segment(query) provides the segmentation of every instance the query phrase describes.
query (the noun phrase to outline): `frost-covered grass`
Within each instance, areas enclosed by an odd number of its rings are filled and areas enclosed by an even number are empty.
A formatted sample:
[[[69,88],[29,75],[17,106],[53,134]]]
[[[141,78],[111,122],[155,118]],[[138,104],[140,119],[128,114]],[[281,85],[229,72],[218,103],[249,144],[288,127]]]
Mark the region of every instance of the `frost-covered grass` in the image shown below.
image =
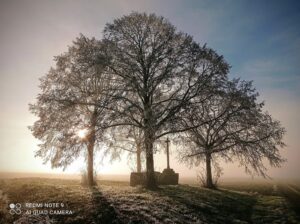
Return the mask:
[[[44,202],[57,202],[65,204],[65,209],[69,209],[74,211],[74,215],[50,215],[50,219],[55,223],[171,223],[300,223],[286,198],[278,193],[269,193],[273,190],[273,185],[269,185],[269,191],[265,185],[252,187],[253,189],[241,184],[240,188],[236,185],[222,185],[219,190],[210,190],[194,186],[185,185],[171,186],[162,186],[156,191],[149,191],[141,187],[130,187],[128,182],[104,181],[98,182],[98,186],[92,189],[86,188],[81,186],[79,180],[62,180],[34,178],[24,178],[20,179],[8,179],[0,181],[0,223],[11,223],[21,217],[18,215],[10,215],[8,212],[8,203],[18,203],[23,204],[27,202],[43,203]]]

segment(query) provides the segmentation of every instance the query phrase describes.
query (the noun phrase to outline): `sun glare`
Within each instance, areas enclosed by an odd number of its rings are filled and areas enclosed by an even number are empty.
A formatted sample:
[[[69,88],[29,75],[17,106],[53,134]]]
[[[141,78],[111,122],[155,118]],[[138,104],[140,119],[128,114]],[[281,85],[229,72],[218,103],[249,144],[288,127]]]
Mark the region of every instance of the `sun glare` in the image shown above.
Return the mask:
[[[83,138],[81,139],[85,138],[88,132],[88,130],[86,129],[81,129],[83,130],[79,130],[77,133],[78,137]]]

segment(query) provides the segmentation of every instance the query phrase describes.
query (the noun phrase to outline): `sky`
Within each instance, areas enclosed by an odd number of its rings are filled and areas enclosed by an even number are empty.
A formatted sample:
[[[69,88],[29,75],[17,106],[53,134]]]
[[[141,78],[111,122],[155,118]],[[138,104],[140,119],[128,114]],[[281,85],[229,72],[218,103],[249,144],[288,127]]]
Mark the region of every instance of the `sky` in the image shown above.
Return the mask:
[[[226,61],[231,65],[230,78],[239,77],[246,80],[253,80],[256,88],[260,94],[260,99],[266,102],[265,110],[269,111],[275,119],[280,120],[287,131],[285,139],[287,147],[282,150],[282,155],[288,160],[280,169],[270,168],[269,175],[275,178],[298,177],[300,154],[299,148],[300,118],[300,1],[257,1],[237,1],[225,0],[221,1],[165,0],[105,0],[101,1],[55,0],[0,0],[0,154],[0,171],[11,172],[40,172],[61,173],[62,169],[51,169],[50,164],[43,164],[42,159],[34,157],[34,153],[38,148],[38,142],[31,134],[27,127],[33,124],[36,119],[28,110],[28,104],[35,102],[35,98],[39,92],[39,78],[46,74],[50,67],[54,65],[53,57],[66,51],[68,46],[81,33],[89,37],[102,38],[102,31],[106,23],[134,11],[152,13],[165,17],[180,30],[193,36],[195,40],[201,44],[206,44],[225,57]],[[97,159],[96,166],[99,173],[108,174],[130,174],[126,154],[120,160],[110,163],[106,158],[101,164]],[[175,149],[171,144],[171,167],[182,176],[195,176],[197,168],[190,168],[177,162]],[[225,177],[245,177],[244,169],[236,164],[228,164],[222,163]],[[73,173],[80,172],[85,167],[83,159],[79,159],[67,169],[64,173]],[[166,159],[164,153],[155,155],[155,169],[161,171],[166,167]]]

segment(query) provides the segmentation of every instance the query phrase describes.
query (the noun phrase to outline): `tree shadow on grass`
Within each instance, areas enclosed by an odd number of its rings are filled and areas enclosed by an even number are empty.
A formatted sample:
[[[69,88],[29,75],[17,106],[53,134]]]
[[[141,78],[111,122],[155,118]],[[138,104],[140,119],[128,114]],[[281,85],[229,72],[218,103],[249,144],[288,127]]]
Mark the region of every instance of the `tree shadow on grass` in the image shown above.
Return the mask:
[[[248,194],[235,192],[223,189],[216,189],[216,191],[217,191],[224,195],[223,204],[223,206],[221,205],[220,210],[223,207],[223,211],[227,213],[228,214],[233,213],[237,219],[239,219],[245,221],[249,223],[253,223],[252,216],[254,207],[257,202],[257,198],[254,196]]]
[[[98,224],[105,224],[109,223],[114,224],[119,224],[123,223],[120,218],[119,218],[116,210],[115,209],[109,202],[105,197],[99,190],[97,187],[92,187],[90,189],[92,193],[92,202],[95,210],[94,211],[92,215],[93,222]]]
[[[200,216],[204,215],[209,223],[235,223],[238,221],[249,223],[252,223],[251,217],[252,217],[253,208],[256,202],[255,198],[249,195],[225,190],[221,189],[212,189],[214,190],[184,185],[179,185],[175,186],[167,186],[156,192],[162,196],[166,196],[177,202],[185,204],[188,208],[199,214]]]

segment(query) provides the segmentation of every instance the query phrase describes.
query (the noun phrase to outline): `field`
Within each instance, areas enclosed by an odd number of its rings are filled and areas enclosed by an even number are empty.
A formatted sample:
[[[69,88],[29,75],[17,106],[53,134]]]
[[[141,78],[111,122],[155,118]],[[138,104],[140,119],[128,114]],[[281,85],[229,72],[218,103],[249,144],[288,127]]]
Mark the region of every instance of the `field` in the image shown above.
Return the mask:
[[[42,178],[15,178],[0,180],[0,224],[15,223],[100,223],[225,223],[300,223],[299,218],[300,186],[298,182],[285,183],[269,182],[256,182],[230,181],[222,183],[218,190],[208,190],[195,185],[162,186],[156,191],[149,191],[141,187],[130,187],[127,181],[110,181],[106,180],[98,181],[98,186],[93,188],[82,187],[79,180],[66,180]],[[9,213],[11,203],[18,203],[22,205],[20,215]],[[55,206],[49,208],[50,204]]]

